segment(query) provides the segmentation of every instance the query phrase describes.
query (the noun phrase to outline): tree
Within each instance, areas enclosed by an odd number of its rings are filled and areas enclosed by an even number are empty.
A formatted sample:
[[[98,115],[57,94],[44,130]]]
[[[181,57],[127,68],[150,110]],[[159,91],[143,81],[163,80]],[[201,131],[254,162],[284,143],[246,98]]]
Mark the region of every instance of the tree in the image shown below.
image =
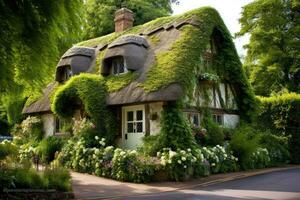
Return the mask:
[[[257,95],[269,96],[273,93],[281,92],[287,90],[289,91],[300,92],[300,0],[255,0],[255,1],[247,5],[243,8],[242,15],[240,19],[241,29],[237,36],[242,36],[250,33],[250,42],[246,47],[248,51],[245,61],[245,67],[255,91]]]
[[[93,38],[108,34],[114,31],[114,14],[116,10],[120,8],[125,7],[133,11],[135,18],[134,25],[139,25],[152,20],[156,18],[170,15],[172,12],[171,3],[178,3],[178,0],[146,0],[148,1],[140,0],[87,0],[87,25],[85,29],[85,38]]]
[[[0,87],[0,103],[6,107],[16,100],[20,102],[27,96],[38,91],[53,79],[54,70],[57,62],[62,53],[81,37],[82,31],[83,0],[55,0],[51,1],[45,0],[4,0],[0,2]]]

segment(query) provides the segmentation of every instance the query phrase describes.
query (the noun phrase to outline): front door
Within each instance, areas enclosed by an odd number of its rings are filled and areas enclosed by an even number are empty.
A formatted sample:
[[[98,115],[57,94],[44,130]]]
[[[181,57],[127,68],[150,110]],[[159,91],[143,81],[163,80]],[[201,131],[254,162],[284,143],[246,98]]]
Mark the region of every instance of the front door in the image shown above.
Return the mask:
[[[137,106],[132,106],[124,107],[123,111],[123,136],[122,134],[123,147],[127,149],[136,149],[138,145],[142,144],[142,139],[145,135],[145,112],[144,105],[139,105]]]

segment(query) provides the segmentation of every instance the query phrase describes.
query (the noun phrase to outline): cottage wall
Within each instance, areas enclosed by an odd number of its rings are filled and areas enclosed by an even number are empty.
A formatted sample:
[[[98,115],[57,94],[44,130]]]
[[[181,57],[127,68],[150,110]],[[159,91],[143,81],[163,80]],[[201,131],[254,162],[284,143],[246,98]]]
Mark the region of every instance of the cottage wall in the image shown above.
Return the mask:
[[[43,130],[45,134],[46,137],[54,135],[55,131],[55,118],[53,114],[44,114],[42,115],[41,116],[41,117],[43,125]]]
[[[240,117],[238,116],[240,115],[232,114],[225,114],[223,115],[224,119],[223,117],[224,121],[224,126],[230,128],[234,128],[238,125]]]
[[[161,102],[157,102],[159,103],[153,103],[149,104],[149,110],[150,128],[150,135],[155,135],[159,133],[161,128],[160,123],[161,118],[161,114],[163,107],[163,103]]]

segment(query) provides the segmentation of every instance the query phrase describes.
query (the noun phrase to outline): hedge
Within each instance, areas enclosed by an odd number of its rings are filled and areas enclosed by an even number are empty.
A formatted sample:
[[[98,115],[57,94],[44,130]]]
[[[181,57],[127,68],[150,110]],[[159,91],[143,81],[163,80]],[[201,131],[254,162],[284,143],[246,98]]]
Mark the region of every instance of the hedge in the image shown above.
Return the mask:
[[[287,93],[279,96],[269,97],[258,97],[261,103],[260,110],[257,121],[258,125],[263,129],[268,129],[272,130],[276,134],[281,135],[290,136],[289,147],[293,163],[300,163],[300,114],[299,116],[300,110],[300,94],[291,93]]]

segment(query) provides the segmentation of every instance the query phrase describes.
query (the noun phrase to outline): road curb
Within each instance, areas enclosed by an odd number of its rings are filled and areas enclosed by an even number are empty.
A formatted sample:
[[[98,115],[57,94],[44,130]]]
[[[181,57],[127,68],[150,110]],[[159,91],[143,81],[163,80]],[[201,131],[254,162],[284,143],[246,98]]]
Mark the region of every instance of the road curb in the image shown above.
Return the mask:
[[[177,191],[187,189],[198,187],[203,187],[219,183],[223,183],[226,182],[240,179],[259,175],[266,174],[274,172],[300,168],[300,165],[292,165],[294,166],[281,167],[277,168],[257,169],[259,170],[237,172],[242,174],[233,175],[232,173],[225,174],[223,175],[228,175],[228,177],[222,178],[216,178],[215,180],[211,180],[202,182],[176,188],[167,191],[163,191],[151,193],[143,194],[123,195],[118,195],[101,197],[97,197],[85,198],[87,200],[101,200],[105,199],[107,200],[125,198],[142,196],[146,196],[155,194],[159,194]]]

